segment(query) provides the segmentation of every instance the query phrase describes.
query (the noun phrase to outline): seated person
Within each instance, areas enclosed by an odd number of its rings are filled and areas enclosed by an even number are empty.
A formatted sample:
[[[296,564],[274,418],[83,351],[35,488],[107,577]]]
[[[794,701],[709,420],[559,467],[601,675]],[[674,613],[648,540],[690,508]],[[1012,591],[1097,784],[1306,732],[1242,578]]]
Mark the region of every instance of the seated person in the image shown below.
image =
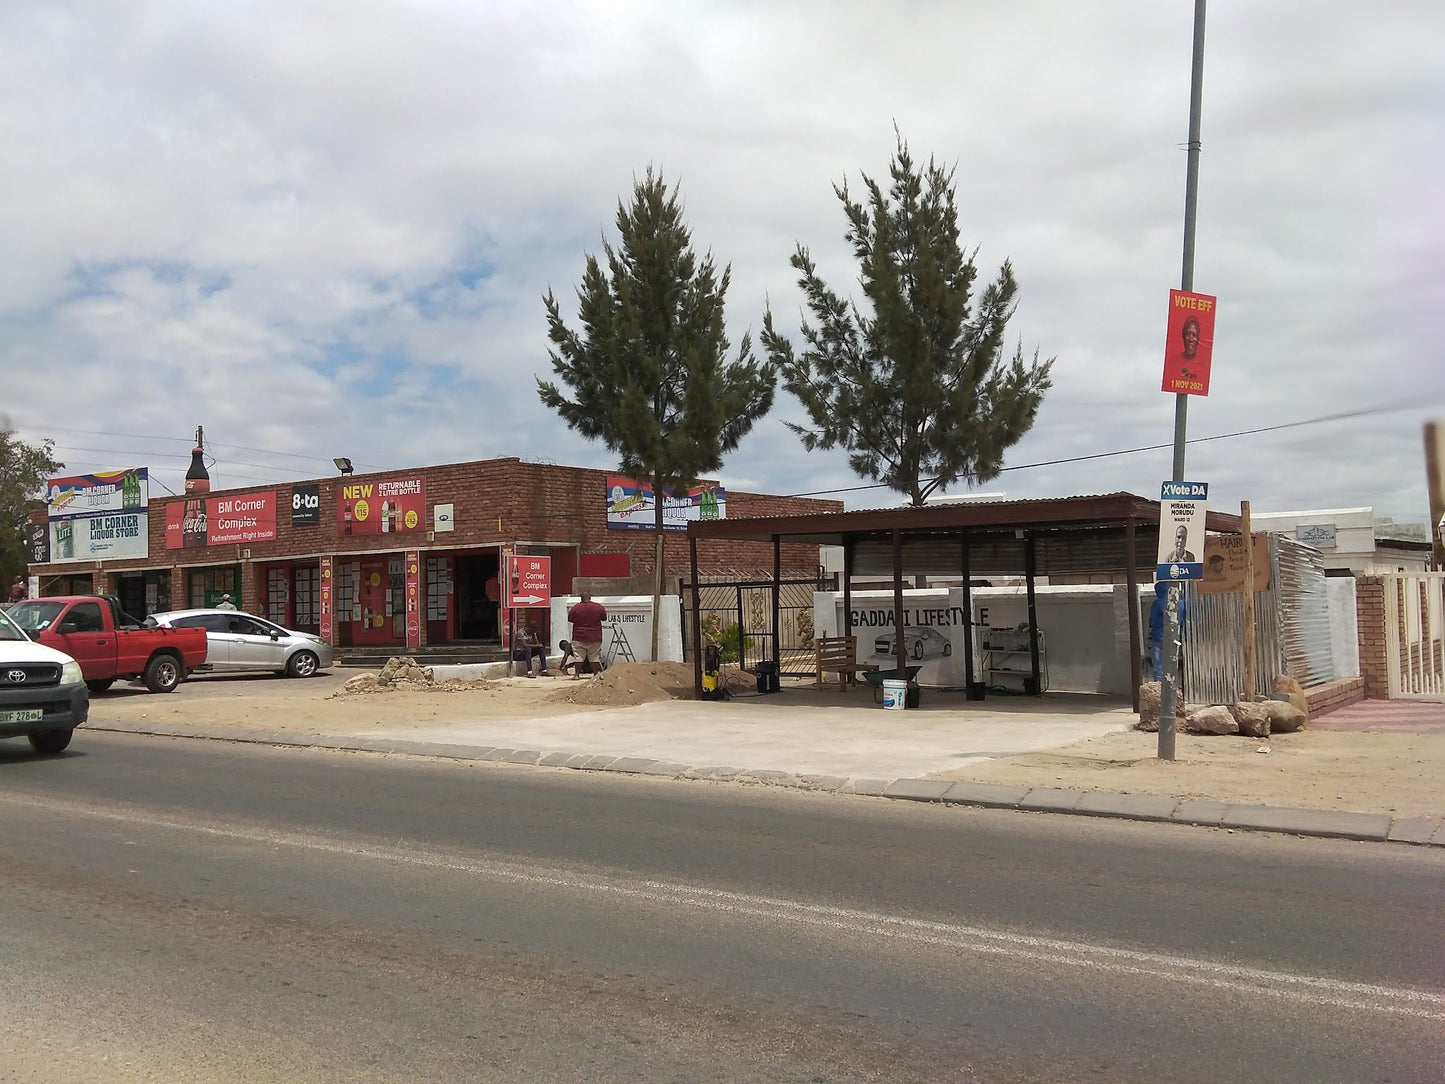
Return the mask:
[[[551,676],[547,668],[546,646],[542,645],[536,633],[531,627],[530,623],[524,622],[517,632],[517,639],[513,646],[513,656],[516,661],[522,662],[526,677],[533,678],[537,675],[532,672],[531,662],[534,657],[540,659],[540,673],[544,676]]]

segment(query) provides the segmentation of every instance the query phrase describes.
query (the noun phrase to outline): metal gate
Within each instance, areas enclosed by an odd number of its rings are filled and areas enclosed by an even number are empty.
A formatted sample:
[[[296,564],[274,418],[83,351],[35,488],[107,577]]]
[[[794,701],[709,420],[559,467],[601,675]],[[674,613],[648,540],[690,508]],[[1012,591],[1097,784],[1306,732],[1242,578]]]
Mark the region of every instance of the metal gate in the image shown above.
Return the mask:
[[[1388,697],[1445,701],[1445,572],[1431,572],[1383,574],[1385,637]]]
[[[773,581],[769,579],[698,583],[698,609],[703,644],[717,644],[722,650],[724,666],[751,672],[759,661],[775,658],[772,616]],[[814,592],[829,587],[815,579],[786,579],[778,583],[779,619],[779,671],[781,676],[810,677],[816,674],[816,652],[814,640]],[[684,582],[679,586],[683,605],[683,632],[685,651],[693,652],[692,585]]]

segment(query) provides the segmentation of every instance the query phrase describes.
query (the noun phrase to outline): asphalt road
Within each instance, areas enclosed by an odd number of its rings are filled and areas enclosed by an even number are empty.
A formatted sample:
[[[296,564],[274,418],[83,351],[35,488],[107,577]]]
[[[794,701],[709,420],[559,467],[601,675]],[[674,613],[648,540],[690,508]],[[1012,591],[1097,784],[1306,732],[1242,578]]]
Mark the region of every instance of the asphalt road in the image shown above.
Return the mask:
[[[1440,1081],[1445,1063],[1445,857],[1439,850],[1242,834],[569,772],[82,732],[69,755],[34,759],[24,743],[0,742],[0,1008],[6,1026],[0,1080],[1049,1081]]]

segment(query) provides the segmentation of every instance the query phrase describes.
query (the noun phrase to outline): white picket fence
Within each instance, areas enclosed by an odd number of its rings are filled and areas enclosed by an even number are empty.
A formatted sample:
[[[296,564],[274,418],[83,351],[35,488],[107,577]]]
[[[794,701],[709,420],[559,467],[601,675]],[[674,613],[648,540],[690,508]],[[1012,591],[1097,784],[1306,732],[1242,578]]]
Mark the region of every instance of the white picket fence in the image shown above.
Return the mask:
[[[1445,572],[1433,572],[1388,574],[1384,576],[1385,639],[1389,697],[1396,698],[1445,701]]]

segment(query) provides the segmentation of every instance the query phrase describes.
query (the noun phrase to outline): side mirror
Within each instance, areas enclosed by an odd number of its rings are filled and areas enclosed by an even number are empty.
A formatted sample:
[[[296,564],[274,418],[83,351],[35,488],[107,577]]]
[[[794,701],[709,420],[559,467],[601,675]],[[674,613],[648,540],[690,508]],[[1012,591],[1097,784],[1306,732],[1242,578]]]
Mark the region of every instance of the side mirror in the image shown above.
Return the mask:
[[[68,635],[78,632],[78,624],[73,620],[65,620],[58,625],[56,630],[59,635]]]
[[[270,634],[270,639],[274,642],[278,642],[280,638],[280,634],[277,630],[272,630]]]

